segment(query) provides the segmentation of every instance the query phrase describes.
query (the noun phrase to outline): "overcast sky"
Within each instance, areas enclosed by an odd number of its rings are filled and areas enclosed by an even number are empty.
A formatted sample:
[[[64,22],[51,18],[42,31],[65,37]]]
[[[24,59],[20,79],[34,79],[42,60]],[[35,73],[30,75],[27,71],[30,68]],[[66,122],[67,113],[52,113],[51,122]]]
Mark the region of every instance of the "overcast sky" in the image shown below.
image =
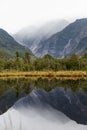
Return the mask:
[[[42,24],[46,22],[51,20],[62,19],[69,19],[78,18],[87,17],[87,0],[0,0],[0,28],[2,28],[6,30],[11,33],[14,33],[24,27],[31,25],[37,25]]]

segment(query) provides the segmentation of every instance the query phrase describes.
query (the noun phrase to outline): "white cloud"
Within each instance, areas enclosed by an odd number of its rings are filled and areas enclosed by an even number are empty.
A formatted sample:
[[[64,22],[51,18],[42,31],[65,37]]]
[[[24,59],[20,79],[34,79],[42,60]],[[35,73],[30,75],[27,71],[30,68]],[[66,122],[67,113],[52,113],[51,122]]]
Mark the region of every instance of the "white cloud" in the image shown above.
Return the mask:
[[[66,18],[66,19],[76,17],[74,18],[81,17],[86,17],[87,15],[87,9],[86,4],[87,6],[87,0],[0,0],[0,27],[5,29],[10,32],[14,32],[25,26],[30,25],[43,23],[49,20],[57,19]]]

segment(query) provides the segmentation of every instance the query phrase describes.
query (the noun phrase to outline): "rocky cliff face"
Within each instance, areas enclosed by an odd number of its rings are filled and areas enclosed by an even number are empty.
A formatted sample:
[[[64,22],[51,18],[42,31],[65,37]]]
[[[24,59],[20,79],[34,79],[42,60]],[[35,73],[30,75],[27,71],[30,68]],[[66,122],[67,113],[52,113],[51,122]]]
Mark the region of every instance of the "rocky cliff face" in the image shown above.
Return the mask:
[[[50,38],[40,43],[39,42],[39,46],[36,52],[36,55],[40,57],[41,56],[42,56],[47,53],[49,53],[55,57],[63,57],[65,55],[69,56],[74,53],[76,53],[80,55],[82,55],[87,49],[87,43],[86,45],[87,41],[87,19],[85,18],[86,19],[81,19],[77,20],[73,23],[72,23],[69,25],[62,31],[58,33],[57,33]]]
[[[31,49],[34,54],[38,57],[44,56],[43,55],[48,53],[54,56],[55,57],[61,58],[62,57],[65,55],[69,56],[74,53],[81,55],[86,51],[87,51],[87,18],[83,18],[85,19],[79,19],[65,27],[67,24],[67,22],[64,23],[64,21],[57,24],[56,22],[54,25],[54,23],[47,25],[42,28],[38,29],[33,29],[33,31],[32,32],[30,28],[30,32],[28,31],[27,30],[27,34],[23,35],[25,34],[20,32],[19,33],[15,35],[15,39],[19,41],[24,45]],[[24,32],[26,32],[25,30]],[[62,26],[59,26],[60,25]]]
[[[28,27],[23,29],[14,35],[14,37],[16,40],[17,41],[21,44],[27,47],[37,56],[38,56],[42,55],[39,50],[42,46],[42,43],[56,33],[60,31],[66,27],[66,26],[70,23],[65,20],[59,20],[57,21],[53,21],[46,24],[40,27]],[[47,53],[48,46],[49,45],[45,46],[44,47],[43,53],[45,53],[45,50]]]

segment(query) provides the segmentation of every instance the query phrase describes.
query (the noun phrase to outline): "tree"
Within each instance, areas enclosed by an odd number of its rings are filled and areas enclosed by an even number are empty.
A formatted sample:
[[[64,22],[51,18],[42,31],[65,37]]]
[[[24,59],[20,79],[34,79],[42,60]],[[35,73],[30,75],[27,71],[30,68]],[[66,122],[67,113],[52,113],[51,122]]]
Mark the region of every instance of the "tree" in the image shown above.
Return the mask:
[[[21,58],[19,56],[19,52],[17,50],[15,53],[14,66],[17,68],[15,68],[17,71],[21,69]]]
[[[45,67],[44,69],[51,70],[53,65],[53,62],[54,58],[49,54],[45,54],[47,55],[44,55],[42,59],[43,61],[43,63]]]
[[[25,52],[24,59],[25,64],[30,64],[30,56],[29,52]]]
[[[87,59],[87,52],[85,52],[83,56],[82,57],[82,58]]]
[[[15,58],[18,59],[19,57],[19,52],[17,50],[15,53]]]
[[[44,59],[48,59],[49,60],[54,58],[49,54],[46,54],[43,56]]]
[[[77,54],[72,54],[72,55],[69,60],[70,69],[73,70],[79,70],[79,58]]]

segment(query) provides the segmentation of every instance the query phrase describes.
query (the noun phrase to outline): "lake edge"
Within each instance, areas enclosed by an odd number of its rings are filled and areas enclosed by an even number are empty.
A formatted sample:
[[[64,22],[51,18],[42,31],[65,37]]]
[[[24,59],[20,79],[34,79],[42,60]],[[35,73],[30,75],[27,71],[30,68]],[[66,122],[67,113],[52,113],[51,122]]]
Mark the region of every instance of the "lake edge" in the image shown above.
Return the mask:
[[[40,78],[38,77],[45,78],[50,78],[65,79],[73,79],[75,80],[80,79],[87,79],[87,71],[56,71],[58,72],[50,71],[37,71],[23,72],[16,71],[12,72],[8,71],[9,72],[0,72],[0,78]]]

